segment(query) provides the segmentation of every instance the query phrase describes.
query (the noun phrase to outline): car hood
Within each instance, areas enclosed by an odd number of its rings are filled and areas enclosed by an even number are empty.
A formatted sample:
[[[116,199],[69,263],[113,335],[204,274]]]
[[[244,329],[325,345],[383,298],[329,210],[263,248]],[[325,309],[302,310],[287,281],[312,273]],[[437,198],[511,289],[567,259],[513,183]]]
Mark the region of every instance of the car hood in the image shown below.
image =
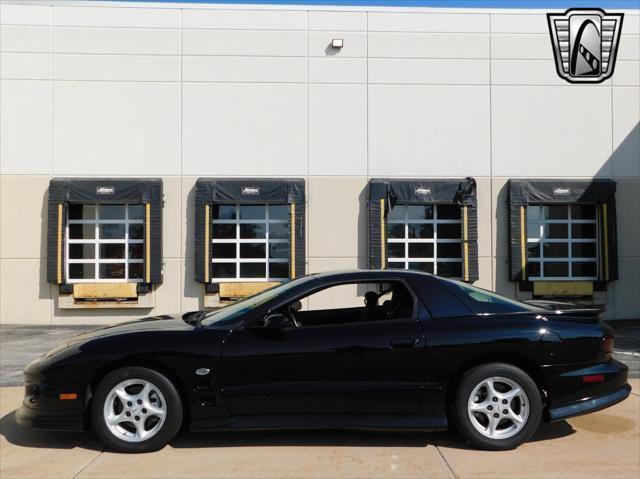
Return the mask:
[[[190,313],[185,314],[179,314],[152,316],[108,326],[80,334],[72,337],[45,354],[45,356],[49,356],[65,348],[96,339],[112,336],[147,331],[169,331],[192,330],[194,326],[185,322],[184,317]]]

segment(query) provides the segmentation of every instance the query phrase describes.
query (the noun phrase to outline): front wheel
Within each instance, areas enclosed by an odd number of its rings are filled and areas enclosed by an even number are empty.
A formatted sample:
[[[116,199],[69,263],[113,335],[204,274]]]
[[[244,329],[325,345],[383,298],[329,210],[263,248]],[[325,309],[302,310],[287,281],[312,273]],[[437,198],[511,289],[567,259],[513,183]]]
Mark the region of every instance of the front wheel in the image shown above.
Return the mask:
[[[539,426],[542,414],[542,400],[537,386],[530,376],[522,370],[512,365],[500,363],[492,363],[479,366],[468,371],[463,375],[456,396],[454,413],[456,422],[463,435],[476,447],[489,450],[506,450],[515,448],[532,437]]]
[[[151,369],[136,367],[118,369],[108,374],[99,384],[92,402],[92,423],[97,434],[108,447],[119,452],[149,452],[162,448],[173,438],[180,428],[183,413],[180,397],[173,384],[165,376]]]

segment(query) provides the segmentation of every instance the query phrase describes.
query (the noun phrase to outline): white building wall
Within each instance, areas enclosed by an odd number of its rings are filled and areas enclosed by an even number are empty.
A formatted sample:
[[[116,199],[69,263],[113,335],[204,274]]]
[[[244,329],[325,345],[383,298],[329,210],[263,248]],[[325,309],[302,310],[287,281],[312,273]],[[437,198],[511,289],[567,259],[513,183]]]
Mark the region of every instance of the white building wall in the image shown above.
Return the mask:
[[[532,10],[495,10],[389,8],[237,7],[208,5],[77,2],[1,3],[0,8],[0,195],[0,322],[109,322],[125,316],[201,308],[203,287],[193,281],[193,186],[198,176],[300,176],[307,179],[308,214],[307,255],[309,271],[367,265],[366,184],[370,177],[475,177],[478,182],[480,286],[515,295],[515,284],[508,281],[505,185],[509,177],[613,178],[618,184],[620,278],[603,297],[611,317],[640,317],[640,221],[640,12],[626,11],[614,78],[596,86],[569,85],[556,75],[544,12]],[[44,281],[47,184],[53,176],[161,176],[164,181],[164,284],[158,288],[153,310],[69,311],[57,308],[57,292]],[[332,38],[344,38],[345,46],[340,52],[327,48]],[[21,192],[29,192],[27,201],[17,201]]]

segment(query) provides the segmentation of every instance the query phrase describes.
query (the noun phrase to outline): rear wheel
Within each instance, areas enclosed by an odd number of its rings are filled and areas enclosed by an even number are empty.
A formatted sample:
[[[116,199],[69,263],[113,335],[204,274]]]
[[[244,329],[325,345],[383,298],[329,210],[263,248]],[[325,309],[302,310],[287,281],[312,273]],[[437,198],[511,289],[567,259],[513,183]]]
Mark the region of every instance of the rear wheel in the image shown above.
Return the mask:
[[[526,372],[512,365],[500,363],[492,363],[479,366],[468,371],[464,374],[457,392],[454,410],[456,422],[461,432],[473,445],[482,449],[495,450],[513,449],[529,439],[536,431],[540,423],[542,411],[542,403],[538,387]]]
[[[175,436],[181,424],[183,411],[180,398],[173,384],[164,376],[156,371],[146,368],[133,367],[118,369],[107,375],[98,386],[92,404],[92,423],[100,439],[111,449],[121,452],[148,452],[162,448]]]

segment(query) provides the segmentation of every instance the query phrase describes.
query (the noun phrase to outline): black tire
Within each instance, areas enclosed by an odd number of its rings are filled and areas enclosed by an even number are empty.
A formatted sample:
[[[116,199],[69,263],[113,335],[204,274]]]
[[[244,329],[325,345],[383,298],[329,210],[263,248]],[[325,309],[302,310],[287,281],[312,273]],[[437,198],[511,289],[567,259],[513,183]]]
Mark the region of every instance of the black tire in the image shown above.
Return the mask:
[[[463,374],[458,388],[455,395],[455,401],[453,407],[453,418],[459,432],[475,447],[486,450],[510,450],[529,440],[537,430],[540,424],[543,406],[540,392],[538,386],[525,371],[513,365],[504,363],[488,363],[473,368]],[[501,438],[492,438],[482,433],[473,425],[469,411],[469,399],[476,386],[483,381],[493,377],[502,377],[517,383],[527,395],[529,404],[528,417],[519,431],[511,437]],[[502,425],[497,427],[505,427],[514,422],[500,420]]]
[[[113,371],[105,376],[98,386],[92,400],[91,415],[93,428],[103,443],[109,448],[115,451],[128,453],[149,452],[163,448],[177,433],[182,424],[183,410],[181,399],[173,383],[163,375],[154,370],[141,367],[124,367]],[[164,398],[166,413],[163,424],[159,427],[156,433],[148,439],[137,442],[130,442],[119,437],[110,429],[103,414],[105,403],[112,389],[120,383],[130,379],[143,380],[148,382],[158,389]]]

